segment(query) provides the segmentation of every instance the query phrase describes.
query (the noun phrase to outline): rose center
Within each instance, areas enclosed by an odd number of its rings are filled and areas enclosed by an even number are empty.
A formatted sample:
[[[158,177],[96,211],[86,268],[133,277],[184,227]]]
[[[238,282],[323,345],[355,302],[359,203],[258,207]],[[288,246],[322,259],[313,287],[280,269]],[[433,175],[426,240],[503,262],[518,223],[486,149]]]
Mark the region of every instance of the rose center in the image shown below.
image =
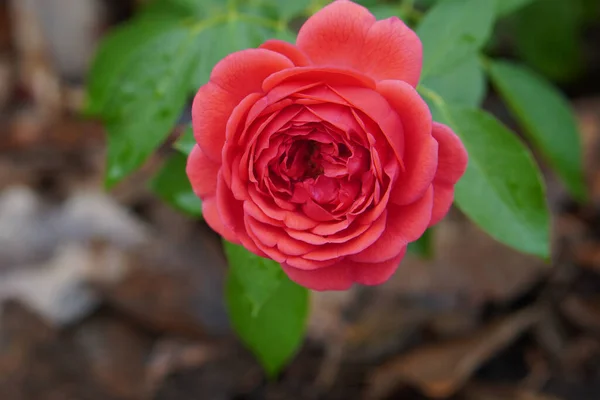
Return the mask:
[[[322,159],[321,154],[321,144],[313,140],[296,140],[291,145],[287,153],[282,155],[280,161],[284,165],[287,170],[287,176],[294,181],[302,181],[309,178],[315,178],[323,173]]]

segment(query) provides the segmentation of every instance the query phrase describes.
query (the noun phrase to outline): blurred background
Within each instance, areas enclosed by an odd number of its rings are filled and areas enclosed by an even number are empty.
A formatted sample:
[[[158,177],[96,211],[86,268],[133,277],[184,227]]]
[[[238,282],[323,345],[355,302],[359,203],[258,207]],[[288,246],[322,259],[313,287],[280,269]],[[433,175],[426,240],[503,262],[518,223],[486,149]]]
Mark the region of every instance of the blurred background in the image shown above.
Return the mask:
[[[147,187],[147,181],[168,154],[168,143],[141,170],[107,193],[103,188],[105,137],[102,124],[82,117],[86,75],[99,40],[118,23],[133,17],[143,0],[0,0],[0,343],[0,399],[5,400],[166,400],[337,399],[600,400],[600,69],[600,9],[598,0],[539,0],[499,22],[488,53],[521,60],[556,83],[568,95],[580,124],[591,201],[586,205],[576,204],[550,174],[546,178],[553,217],[553,254],[551,264],[517,253],[489,238],[455,210],[441,223],[432,240],[432,255],[427,258],[409,255],[391,281],[378,288],[356,288],[342,293],[314,293],[307,338],[299,354],[277,380],[268,382],[252,356],[242,347],[231,332],[222,299],[222,287],[226,265],[218,237],[201,221],[187,218],[163,204]],[[511,118],[493,92],[488,93],[484,106],[513,128]]]

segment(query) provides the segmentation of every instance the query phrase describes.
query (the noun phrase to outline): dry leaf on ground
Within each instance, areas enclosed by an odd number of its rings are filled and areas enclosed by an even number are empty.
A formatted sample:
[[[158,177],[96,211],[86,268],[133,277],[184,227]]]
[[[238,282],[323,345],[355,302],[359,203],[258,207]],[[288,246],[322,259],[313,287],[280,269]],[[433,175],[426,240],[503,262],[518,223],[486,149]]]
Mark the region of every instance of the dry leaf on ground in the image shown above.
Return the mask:
[[[543,317],[541,311],[536,308],[530,308],[492,323],[467,337],[418,348],[391,361],[376,369],[371,377],[371,384],[369,399],[381,399],[391,394],[401,383],[417,386],[425,393],[431,397],[440,398],[448,396],[456,392],[468,379],[477,368],[499,350],[506,346]]]

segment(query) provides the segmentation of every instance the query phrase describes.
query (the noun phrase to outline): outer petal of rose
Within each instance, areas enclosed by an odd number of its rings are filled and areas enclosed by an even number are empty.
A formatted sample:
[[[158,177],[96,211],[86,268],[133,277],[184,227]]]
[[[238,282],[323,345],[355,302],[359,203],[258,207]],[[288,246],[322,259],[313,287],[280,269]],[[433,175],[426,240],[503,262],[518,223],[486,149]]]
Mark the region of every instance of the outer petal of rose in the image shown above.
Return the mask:
[[[406,247],[404,245],[392,259],[379,263],[359,263],[344,259],[331,266],[310,270],[295,268],[285,263],[281,264],[282,268],[289,278],[295,282],[310,289],[319,291],[334,290],[347,290],[354,283],[358,283],[366,285],[377,285],[383,283],[388,280],[398,267],[406,252]]]
[[[352,279],[357,283],[365,285],[378,285],[387,281],[397,269],[401,261],[405,256],[407,248],[406,245],[401,248],[398,254],[392,258],[386,261],[378,263],[367,263],[349,262],[348,267],[351,268],[352,274]]]
[[[294,45],[284,41],[275,39],[271,39],[263,43],[260,47],[261,48],[269,50],[276,52],[285,56],[293,62],[295,66],[305,66],[309,65],[309,61],[306,55]]]
[[[241,100],[251,93],[260,92],[263,80],[274,73],[293,66],[292,62],[286,57],[273,51],[262,49],[248,49],[231,54],[219,62],[212,71],[210,80],[206,85],[202,86],[196,95],[192,108],[192,115],[194,134],[197,142],[208,157],[220,163],[221,157],[221,152],[225,139],[227,121],[233,110]]]
[[[450,128],[442,124],[434,123],[432,132],[433,136],[439,145],[439,157],[438,168],[433,182],[434,190],[434,203],[430,225],[436,224],[446,215],[450,208],[454,198],[454,186],[464,173],[466,169],[468,161],[468,155],[461,141]]]
[[[351,287],[353,282],[352,277],[352,270],[343,265],[343,261],[332,266],[313,270],[306,270],[295,268],[284,262],[281,267],[291,280],[301,285],[310,289],[319,291],[332,290],[345,290]]]
[[[468,155],[464,146],[456,134],[448,126],[438,123],[433,123],[432,135],[439,144],[438,157],[438,166],[434,181],[455,184],[462,176],[466,169],[468,161]]]
[[[186,168],[186,172],[195,193],[198,197],[203,198],[215,195],[217,186],[217,177],[220,166],[204,154],[198,145],[195,145],[192,150],[188,158]]]
[[[225,227],[222,220],[221,216],[219,215],[216,198],[215,196],[205,198],[202,203],[202,208],[203,218],[212,229],[219,234],[229,241],[236,244],[240,244],[239,240],[232,230]]]
[[[442,220],[449,211],[453,201],[454,197],[454,185],[441,182],[434,181],[433,186],[434,198],[431,219],[429,226],[433,226]]]
[[[223,176],[227,183],[231,184],[231,167],[237,167],[240,165],[232,165],[233,159],[239,151],[236,135],[239,131],[239,126],[246,118],[250,108],[255,102],[261,98],[261,95],[257,93],[253,93],[244,98],[232,111],[228,121],[226,124],[226,139],[222,146],[222,166]]]
[[[230,189],[222,178],[220,172],[217,181],[217,192],[216,199],[218,215],[220,216],[224,228],[232,231],[231,235],[235,235],[238,239],[238,243],[240,243],[250,251],[260,256],[265,256],[264,252],[260,250],[249,236],[244,225],[244,216],[243,203],[235,199]]]
[[[369,29],[376,21],[375,17],[365,8],[350,1],[338,0],[328,5],[308,19],[301,28],[296,41],[297,45],[310,59],[315,64],[351,68],[355,68],[358,61],[363,56],[362,47]]]
[[[412,203],[424,194],[433,180],[437,169],[438,159],[438,146],[432,135],[432,118],[428,107],[413,87],[403,82],[386,80],[377,83],[377,91],[385,97],[389,103],[396,111],[400,117],[404,130],[405,155],[403,160],[406,172],[398,180],[391,195],[390,200],[397,204],[403,205]]]
[[[432,215],[434,191],[431,185],[429,189],[423,197],[414,203],[406,206],[400,206],[393,204],[389,204],[387,209],[388,215],[386,230],[375,243],[363,251],[357,254],[349,256],[348,259],[360,263],[370,263],[383,262],[391,259],[397,256],[398,252],[410,242],[417,240],[424,232],[429,225]]]
[[[392,18],[377,22],[367,9],[349,1],[337,0],[308,19],[298,34],[297,43],[298,47],[307,54],[313,64],[344,67],[358,70],[377,80],[390,79],[403,80],[416,87],[419,79],[422,62],[422,45],[416,34],[397,18]]]
[[[369,30],[364,46],[359,69],[377,80],[391,79],[404,81],[416,88],[418,84],[422,67],[422,44],[416,33],[409,28],[397,16],[376,22]]]

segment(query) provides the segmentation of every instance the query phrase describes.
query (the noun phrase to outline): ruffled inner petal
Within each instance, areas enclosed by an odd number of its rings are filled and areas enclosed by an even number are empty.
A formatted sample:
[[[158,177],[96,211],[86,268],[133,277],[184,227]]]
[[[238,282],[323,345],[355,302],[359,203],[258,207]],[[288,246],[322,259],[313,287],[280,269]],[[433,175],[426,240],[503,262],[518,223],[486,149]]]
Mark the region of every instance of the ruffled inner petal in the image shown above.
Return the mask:
[[[239,109],[239,115],[230,121],[223,158],[230,168],[223,168],[222,173],[241,206],[242,214],[235,214],[236,222],[226,217],[225,224],[239,231],[242,226],[247,233],[240,240],[248,239],[255,242],[255,250],[297,269],[315,269],[328,267],[348,256],[358,254],[373,245],[385,230],[388,204],[393,187],[403,169],[404,144],[402,122],[383,97],[373,93],[372,89],[361,90],[367,83],[357,80],[355,75],[329,71],[320,77],[325,79],[329,73],[344,85],[339,86],[311,81],[314,70],[297,68],[295,72],[283,78],[262,97]],[[267,80],[264,87],[273,84]]]

